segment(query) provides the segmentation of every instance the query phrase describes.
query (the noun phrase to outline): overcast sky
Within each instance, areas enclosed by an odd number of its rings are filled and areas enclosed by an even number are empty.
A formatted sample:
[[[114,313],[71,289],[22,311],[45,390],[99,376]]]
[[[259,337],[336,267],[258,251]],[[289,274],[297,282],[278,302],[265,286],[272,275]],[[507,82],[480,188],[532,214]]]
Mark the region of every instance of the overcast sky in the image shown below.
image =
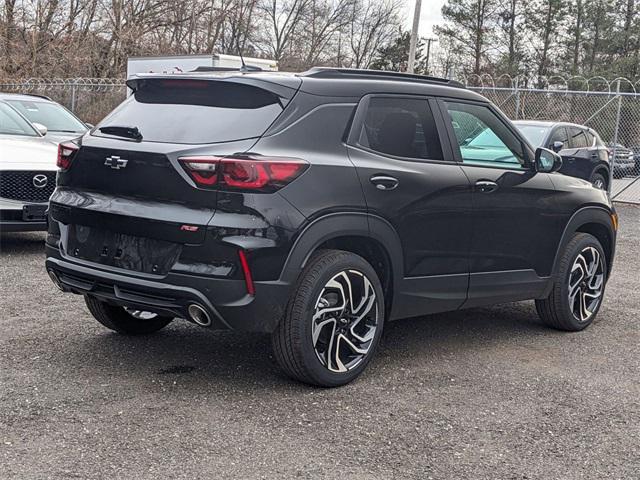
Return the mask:
[[[421,17],[419,34],[424,37],[432,35],[433,31],[433,26],[442,22],[441,9],[445,0],[422,0]],[[413,16],[415,5],[415,0],[406,0],[406,24],[408,29],[412,27]]]

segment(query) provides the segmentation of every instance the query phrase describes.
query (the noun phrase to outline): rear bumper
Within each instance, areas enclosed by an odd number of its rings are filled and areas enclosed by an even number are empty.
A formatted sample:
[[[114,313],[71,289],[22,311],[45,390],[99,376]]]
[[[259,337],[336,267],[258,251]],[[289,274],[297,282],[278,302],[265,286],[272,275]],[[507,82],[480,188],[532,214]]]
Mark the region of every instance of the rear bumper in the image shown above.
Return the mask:
[[[84,295],[89,295],[116,305],[189,319],[187,309],[193,302],[205,309],[212,320],[211,328],[270,333],[274,330],[284,313],[290,291],[290,285],[279,281],[255,282],[256,294],[252,296],[247,294],[245,282],[241,280],[223,279],[184,274],[170,273],[164,277],[131,275],[126,272],[98,268],[94,265],[87,266],[63,258],[57,248],[47,244],[46,267],[50,274],[54,274],[64,291]]]

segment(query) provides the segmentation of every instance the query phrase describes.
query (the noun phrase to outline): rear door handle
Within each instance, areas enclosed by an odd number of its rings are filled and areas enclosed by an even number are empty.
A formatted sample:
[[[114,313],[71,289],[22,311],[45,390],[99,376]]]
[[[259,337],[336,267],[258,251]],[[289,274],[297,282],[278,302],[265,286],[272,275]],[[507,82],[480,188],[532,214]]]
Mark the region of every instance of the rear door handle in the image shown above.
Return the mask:
[[[475,184],[477,190],[483,193],[490,193],[496,191],[499,187],[497,183],[492,181],[482,180],[478,180]]]
[[[370,182],[375,185],[377,189],[382,190],[391,190],[395,189],[399,185],[399,181],[394,177],[382,175],[375,175],[370,178]]]

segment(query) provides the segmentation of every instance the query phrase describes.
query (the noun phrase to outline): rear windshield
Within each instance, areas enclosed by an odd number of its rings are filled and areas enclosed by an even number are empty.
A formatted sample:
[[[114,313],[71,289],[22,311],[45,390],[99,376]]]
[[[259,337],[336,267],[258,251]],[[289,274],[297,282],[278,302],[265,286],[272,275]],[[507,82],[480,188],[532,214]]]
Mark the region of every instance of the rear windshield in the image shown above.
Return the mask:
[[[188,80],[158,80],[145,81],[135,93],[99,124],[95,134],[103,136],[98,130],[103,127],[112,126],[137,127],[144,141],[169,143],[190,144],[218,143],[257,137],[262,135],[283,110],[278,96],[261,88],[231,82]]]

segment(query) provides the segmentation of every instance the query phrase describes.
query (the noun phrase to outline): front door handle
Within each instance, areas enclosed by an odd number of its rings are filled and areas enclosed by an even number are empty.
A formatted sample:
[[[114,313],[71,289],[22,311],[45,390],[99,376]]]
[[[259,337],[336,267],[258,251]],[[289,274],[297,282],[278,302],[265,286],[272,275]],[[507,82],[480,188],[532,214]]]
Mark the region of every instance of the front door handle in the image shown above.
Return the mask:
[[[399,181],[394,177],[382,175],[375,175],[370,178],[370,182],[375,185],[377,189],[382,190],[391,190],[395,189],[399,185]]]
[[[490,193],[496,191],[499,187],[497,183],[492,181],[482,180],[478,180],[475,184],[477,190],[483,193]]]

